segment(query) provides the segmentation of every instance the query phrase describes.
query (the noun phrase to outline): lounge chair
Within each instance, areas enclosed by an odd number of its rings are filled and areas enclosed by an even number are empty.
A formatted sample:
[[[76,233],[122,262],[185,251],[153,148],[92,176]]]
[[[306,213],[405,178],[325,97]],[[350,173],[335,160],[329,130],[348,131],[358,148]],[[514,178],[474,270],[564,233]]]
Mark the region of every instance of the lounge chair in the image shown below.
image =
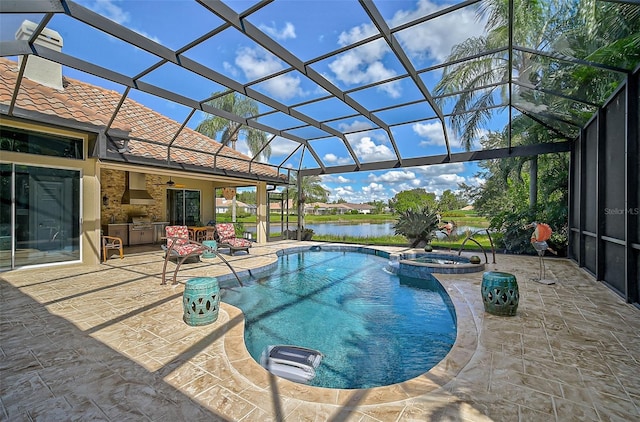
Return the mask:
[[[166,284],[166,270],[168,261],[172,258],[176,258],[177,260],[173,278],[173,284],[177,284],[177,273],[183,262],[190,258],[194,258],[199,262],[201,254],[209,248],[198,242],[189,239],[189,231],[187,226],[168,226],[165,228],[166,234],[166,245],[162,245],[163,249],[166,251],[162,275],[162,285]]]
[[[235,234],[235,229],[232,223],[220,223],[216,225],[217,247],[220,249],[229,248],[231,256],[235,252],[244,250],[248,253],[252,243],[248,240],[243,238],[237,238]]]

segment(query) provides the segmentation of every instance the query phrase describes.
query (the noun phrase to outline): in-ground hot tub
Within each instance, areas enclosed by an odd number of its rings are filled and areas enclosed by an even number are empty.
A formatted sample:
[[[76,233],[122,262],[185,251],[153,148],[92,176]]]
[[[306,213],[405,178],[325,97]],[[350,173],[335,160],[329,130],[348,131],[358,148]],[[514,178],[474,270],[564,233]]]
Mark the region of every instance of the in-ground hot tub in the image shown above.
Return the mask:
[[[394,254],[390,255],[390,261],[387,270],[397,275],[415,278],[426,278],[433,273],[458,274],[477,272],[485,271],[485,263],[474,264],[470,262],[469,258],[448,253],[431,252],[429,253],[408,253]]]

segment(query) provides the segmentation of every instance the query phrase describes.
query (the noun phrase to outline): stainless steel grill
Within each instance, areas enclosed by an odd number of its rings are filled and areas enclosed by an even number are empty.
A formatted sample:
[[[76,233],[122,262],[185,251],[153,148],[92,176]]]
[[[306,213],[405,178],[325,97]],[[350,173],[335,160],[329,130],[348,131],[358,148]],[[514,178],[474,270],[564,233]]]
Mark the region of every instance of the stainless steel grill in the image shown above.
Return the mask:
[[[153,226],[150,219],[146,217],[132,217],[131,220],[131,224],[130,229],[133,230],[150,230],[154,227]]]

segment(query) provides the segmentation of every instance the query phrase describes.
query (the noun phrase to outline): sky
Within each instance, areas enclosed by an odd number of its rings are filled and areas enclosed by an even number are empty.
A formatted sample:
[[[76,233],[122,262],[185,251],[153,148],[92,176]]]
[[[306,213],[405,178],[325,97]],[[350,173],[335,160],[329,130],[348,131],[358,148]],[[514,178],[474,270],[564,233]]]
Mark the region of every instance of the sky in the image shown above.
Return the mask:
[[[375,28],[358,2],[343,0],[277,0],[248,17],[250,22],[305,62],[372,35]],[[177,50],[221,24],[221,20],[192,0],[79,0],[78,3],[150,39]],[[439,195],[445,190],[457,191],[460,183],[476,185],[484,181],[476,177],[477,163],[456,163],[432,166],[326,175],[321,176],[323,186],[329,193],[329,201],[343,200],[354,203],[387,200],[403,190],[421,188]],[[256,81],[289,67],[263,48],[231,28],[186,51],[185,56],[242,83]],[[157,57],[100,32],[64,15],[55,15],[47,26],[62,35],[64,44],[61,51],[129,76],[135,76],[158,61]],[[409,31],[396,32],[397,37],[415,68],[424,68],[444,61],[454,45],[471,36],[482,35],[485,23],[478,17],[474,5],[432,20]],[[310,67],[341,89],[347,90],[406,73],[385,42],[379,40],[312,63]],[[390,125],[409,116],[424,121],[391,127],[402,158],[445,154],[446,150],[441,124],[427,108],[415,106],[395,111],[382,111],[376,115]],[[387,133],[363,117],[333,120],[328,126],[345,133],[350,146],[362,162],[393,160],[395,156]],[[171,64],[166,63],[140,80],[188,97],[203,100],[224,87]],[[326,91],[303,74],[293,71],[253,85],[253,89],[289,106],[326,95]],[[375,109],[423,98],[413,83],[401,79],[377,87],[354,92],[352,97],[366,108]],[[374,2],[391,28],[439,10],[456,2],[435,0],[387,0]],[[292,168],[313,168],[319,166],[310,154],[293,153],[298,143],[278,136],[273,142],[268,162]],[[326,167],[354,163],[342,139],[330,138],[310,141]],[[129,97],[181,123],[185,120],[190,108],[133,89]],[[331,100],[295,108],[320,121],[353,114],[353,110],[341,101]],[[1,15],[0,28],[3,41],[12,39],[22,19],[39,22],[43,15]],[[123,93],[123,86],[65,67],[64,75]],[[281,113],[272,113],[260,118],[259,122],[278,129],[296,127],[301,121]],[[479,136],[490,130],[501,130],[505,123],[504,112],[496,112],[489,127],[482,129]],[[427,88],[432,89],[442,75],[438,70],[420,75]],[[227,1],[228,5],[236,11],[242,11],[253,5],[255,1]],[[305,128],[290,133],[304,138],[317,136],[318,128]],[[447,127],[453,153],[463,151],[452,129]],[[207,116],[198,111],[186,125],[193,129]],[[239,142],[236,149],[249,155],[246,142]],[[262,103],[260,112],[274,111]]]

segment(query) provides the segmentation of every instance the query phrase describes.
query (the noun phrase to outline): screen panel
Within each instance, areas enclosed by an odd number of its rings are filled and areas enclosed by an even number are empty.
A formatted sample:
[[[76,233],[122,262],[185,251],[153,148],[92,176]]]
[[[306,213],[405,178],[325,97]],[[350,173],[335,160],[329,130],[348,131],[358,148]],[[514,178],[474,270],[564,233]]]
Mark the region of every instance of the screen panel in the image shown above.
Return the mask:
[[[580,138],[574,143],[574,149],[571,154],[570,199],[569,217],[570,219],[569,224],[570,228],[579,228],[580,214],[580,178],[581,170],[580,165],[582,150],[582,139]]]
[[[622,240],[626,238],[625,227],[625,215],[627,211],[625,205],[625,174],[626,170],[625,161],[626,126],[625,122],[626,118],[625,113],[626,96],[623,90],[612,101],[605,110],[606,122],[606,133],[604,145],[605,152],[604,175],[604,209],[599,212],[604,212],[604,235]],[[610,265],[609,261],[605,265]]]
[[[597,176],[597,133],[598,129],[597,120],[594,120],[586,129],[586,142],[584,150],[585,158],[585,182],[581,193],[584,197],[584,224],[585,230],[594,233],[596,232],[596,221],[597,209],[596,198]]]
[[[596,272],[596,242],[594,237],[587,236],[589,237],[585,237],[585,267],[591,272],[595,274]]]
[[[625,296],[626,296],[625,269],[625,250],[624,246],[609,242],[603,242],[603,252],[605,257],[604,280]]]

